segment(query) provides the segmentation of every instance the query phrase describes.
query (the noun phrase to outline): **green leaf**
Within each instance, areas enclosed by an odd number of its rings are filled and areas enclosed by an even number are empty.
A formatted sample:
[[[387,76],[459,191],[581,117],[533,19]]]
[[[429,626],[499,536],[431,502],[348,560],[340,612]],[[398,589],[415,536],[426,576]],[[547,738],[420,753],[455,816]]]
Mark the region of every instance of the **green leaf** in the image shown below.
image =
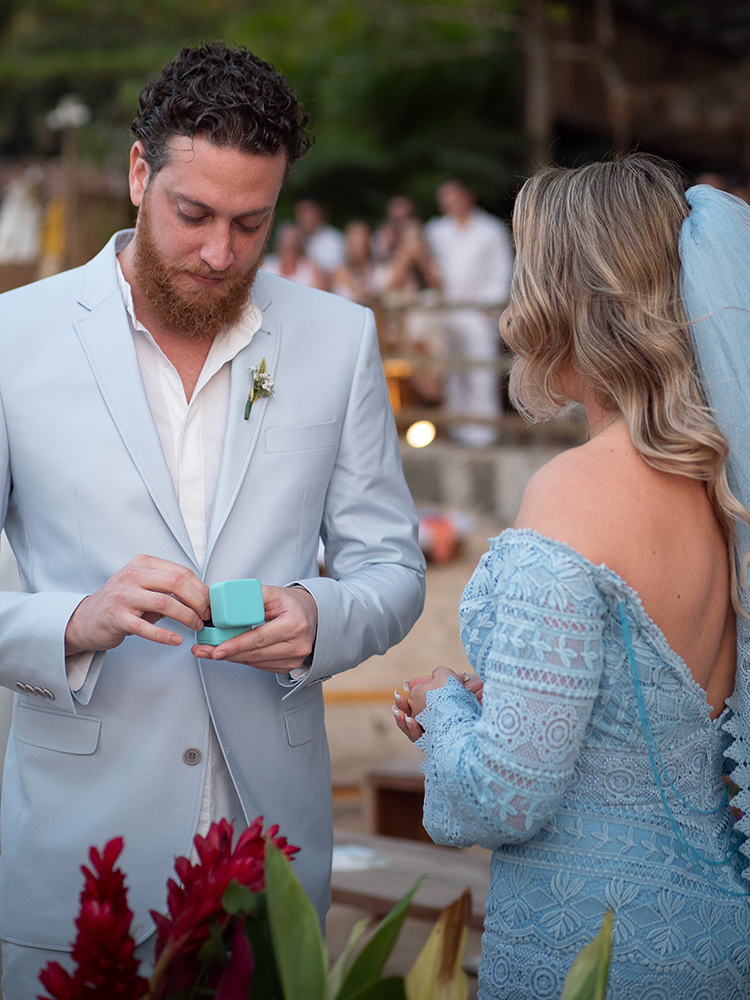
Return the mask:
[[[403,977],[395,976],[384,979],[379,979],[366,984],[350,996],[350,1000],[406,1000]]]
[[[253,892],[248,888],[240,884],[236,878],[231,880],[224,892],[221,901],[222,907],[227,914],[234,915],[246,915],[250,914],[255,910],[257,903],[257,894]]]
[[[356,945],[370,922],[370,918],[366,917],[356,923],[353,928],[344,949],[329,972],[326,993],[327,1000],[334,1000],[339,991],[345,974],[350,964],[350,959]]]
[[[413,898],[425,876],[421,876],[412,888],[393,908],[383,920],[372,938],[364,947],[353,963],[337,995],[335,1000],[349,1000],[361,988],[379,977],[386,962],[395,944]]]
[[[244,920],[244,932],[250,943],[256,963],[252,981],[252,1000],[281,1000],[283,993],[275,959],[268,916],[266,893],[262,892],[257,895],[257,907],[253,914]]]
[[[273,947],[285,1000],[324,1000],[327,968],[327,959],[316,912],[293,872],[287,858],[271,842],[267,840],[265,858],[266,896]]]
[[[604,1000],[606,991],[609,968],[613,919],[612,911],[607,911],[599,934],[576,957],[566,979],[561,1000]]]
[[[461,897],[443,911],[434,926],[427,941],[406,978],[405,987],[408,1000],[465,1000],[468,988],[466,976],[462,968],[463,955],[468,932],[468,925],[471,909],[471,892],[467,889]]]
[[[226,945],[223,939],[222,930],[217,922],[212,920],[209,926],[209,936],[204,942],[198,952],[196,957],[197,961],[200,965],[209,966],[218,962],[226,966],[228,959],[228,953]]]

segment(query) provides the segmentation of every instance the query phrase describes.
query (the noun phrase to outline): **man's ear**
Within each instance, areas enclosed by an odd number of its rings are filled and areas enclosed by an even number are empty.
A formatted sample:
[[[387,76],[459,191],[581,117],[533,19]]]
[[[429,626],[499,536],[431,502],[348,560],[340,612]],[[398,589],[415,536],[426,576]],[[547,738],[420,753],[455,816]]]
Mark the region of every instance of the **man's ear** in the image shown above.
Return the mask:
[[[129,185],[131,201],[135,207],[140,207],[146,187],[150,178],[151,169],[145,158],[145,151],[142,142],[136,141],[133,145],[130,152]]]

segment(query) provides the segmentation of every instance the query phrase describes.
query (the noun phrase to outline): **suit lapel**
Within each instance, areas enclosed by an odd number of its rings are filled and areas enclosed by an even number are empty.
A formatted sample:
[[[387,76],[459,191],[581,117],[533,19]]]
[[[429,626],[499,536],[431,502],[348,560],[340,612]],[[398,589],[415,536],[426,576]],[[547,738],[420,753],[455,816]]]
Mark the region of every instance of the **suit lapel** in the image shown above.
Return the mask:
[[[130,327],[116,278],[113,242],[84,269],[84,286],[80,301],[90,311],[76,325],[77,334],[114,423],[148,491],[170,530],[194,566],[197,561],[180,510],[174,487],[146,396]]]
[[[248,421],[243,419],[245,405],[252,382],[247,368],[258,365],[265,356],[269,374],[276,384],[276,392],[282,391],[277,376],[277,363],[280,351],[281,329],[278,323],[268,315],[269,298],[260,274],[253,288],[253,300],[263,314],[263,321],[250,344],[236,355],[231,364],[231,384],[226,433],[212,521],[209,532],[206,559],[207,566],[215,544],[235,501],[244,480],[251,457],[257,445],[268,406],[273,406],[273,397],[262,398],[254,403]]]

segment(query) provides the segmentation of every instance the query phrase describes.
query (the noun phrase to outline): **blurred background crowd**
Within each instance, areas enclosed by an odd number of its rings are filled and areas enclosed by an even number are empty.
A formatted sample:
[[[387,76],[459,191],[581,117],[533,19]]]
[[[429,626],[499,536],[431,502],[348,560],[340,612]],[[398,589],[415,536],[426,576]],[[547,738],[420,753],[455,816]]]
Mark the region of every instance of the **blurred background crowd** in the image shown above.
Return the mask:
[[[376,311],[383,363],[403,446],[404,471],[420,511],[420,539],[430,560],[426,611],[409,637],[389,653],[327,683],[325,696],[332,755],[336,824],[387,832],[362,810],[362,788],[374,788],[374,770],[405,753],[390,713],[394,686],[445,661],[462,670],[463,654],[456,621],[460,593],[487,540],[513,521],[528,476],[560,449],[580,440],[584,427],[574,412],[530,430],[508,404],[506,376],[510,362],[497,323],[508,293],[513,257],[510,223],[515,190],[541,163],[571,166],[638,148],[675,160],[689,177],[750,201],[750,4],[741,0],[284,0],[13,0],[0,3],[0,291],[83,263],[99,251],[115,230],[131,226],[135,216],[126,190],[130,126],[141,86],[182,46],[216,38],[251,49],[286,75],[309,112],[316,142],[284,187],[264,266],[280,275],[369,305]],[[399,794],[420,798],[413,761],[397,774]],[[12,567],[0,567],[0,586],[13,586]]]
[[[508,291],[512,255],[509,226],[513,194],[537,164],[552,161],[570,165],[637,147],[677,160],[688,174],[747,200],[750,171],[750,8],[740,0],[570,0],[434,0],[290,0],[281,7],[272,0],[139,0],[126,6],[109,0],[4,0],[0,19],[0,291],[83,262],[99,250],[113,231],[133,224],[125,180],[130,123],[141,84],[184,44],[218,37],[250,48],[285,72],[310,113],[316,140],[309,156],[297,166],[282,195],[265,266],[293,279],[355,299],[376,308],[384,364],[400,431],[427,420],[440,440],[475,449],[505,443],[570,442],[581,430],[573,417],[529,433],[509,405],[504,380],[509,364],[496,323]]]

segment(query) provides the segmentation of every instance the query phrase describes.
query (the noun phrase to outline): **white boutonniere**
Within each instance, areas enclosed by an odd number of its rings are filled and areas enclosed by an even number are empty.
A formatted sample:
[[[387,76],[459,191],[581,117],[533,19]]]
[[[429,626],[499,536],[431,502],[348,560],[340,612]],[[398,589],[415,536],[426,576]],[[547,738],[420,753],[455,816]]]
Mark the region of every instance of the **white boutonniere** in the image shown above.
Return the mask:
[[[265,358],[263,358],[258,366],[248,367],[252,380],[252,385],[246,401],[244,415],[244,419],[248,420],[253,403],[258,399],[266,397],[272,397],[275,392],[275,386],[270,374],[267,371]]]

